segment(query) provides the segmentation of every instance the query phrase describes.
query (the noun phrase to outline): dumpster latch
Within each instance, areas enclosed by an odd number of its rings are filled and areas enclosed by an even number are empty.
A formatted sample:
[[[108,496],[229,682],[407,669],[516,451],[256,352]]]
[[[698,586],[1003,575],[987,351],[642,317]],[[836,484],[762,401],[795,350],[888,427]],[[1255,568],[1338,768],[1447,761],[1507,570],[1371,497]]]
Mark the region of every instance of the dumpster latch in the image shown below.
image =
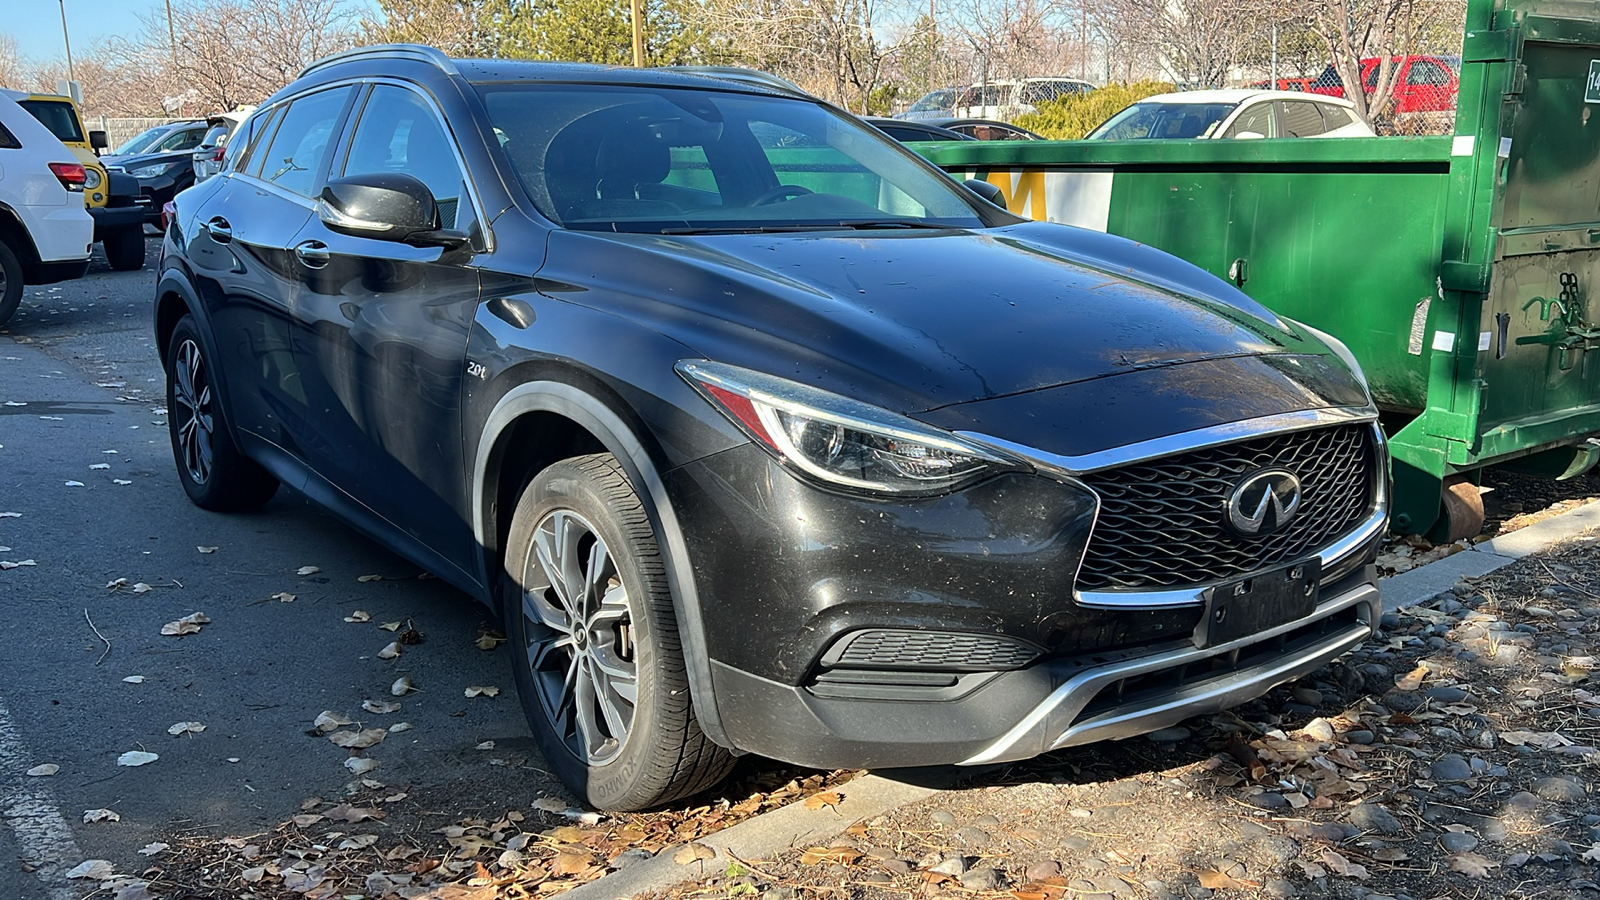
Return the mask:
[[[1234,260],[1228,270],[1228,277],[1235,283],[1236,287],[1242,288],[1244,284],[1248,281],[1248,259],[1241,257]]]
[[[1560,293],[1556,298],[1533,297],[1521,309],[1526,311],[1537,305],[1540,309],[1540,320],[1551,322],[1556,327],[1544,334],[1516,338],[1517,345],[1540,344],[1551,345],[1558,350],[1558,366],[1561,371],[1570,370],[1575,366],[1571,355],[1575,352],[1584,354],[1584,377],[1588,374],[1588,351],[1600,348],[1600,328],[1584,322],[1583,306],[1575,273],[1567,272],[1559,275]]]

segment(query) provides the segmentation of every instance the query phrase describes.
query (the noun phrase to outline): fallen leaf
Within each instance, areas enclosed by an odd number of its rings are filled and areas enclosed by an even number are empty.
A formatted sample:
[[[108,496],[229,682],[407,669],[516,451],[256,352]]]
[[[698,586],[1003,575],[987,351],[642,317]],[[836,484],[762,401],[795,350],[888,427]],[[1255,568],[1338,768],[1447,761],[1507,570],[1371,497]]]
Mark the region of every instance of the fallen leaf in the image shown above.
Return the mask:
[[[202,554],[214,554],[219,548],[215,546],[197,546],[197,551]]]
[[[106,589],[113,590],[117,589],[128,584],[128,578],[123,577],[112,580],[106,584]]]
[[[151,856],[161,852],[169,848],[169,844],[162,842],[154,842],[144,846],[137,851],[142,855]]]
[[[275,599],[282,603],[288,603],[293,602],[297,599],[297,595],[287,592],[279,592],[272,595],[269,599]]]
[[[1363,880],[1368,878],[1369,874],[1364,866],[1351,862],[1340,854],[1330,849],[1323,848],[1318,859],[1331,870],[1342,876]]]
[[[357,850],[366,848],[376,843],[379,836],[372,834],[365,834],[363,835],[355,835],[340,842],[337,849],[344,850]]]
[[[314,724],[317,730],[324,732],[332,731],[347,725],[353,724],[353,720],[338,713],[325,710],[316,717]]]
[[[1499,863],[1472,852],[1463,852],[1450,857],[1448,863],[1448,868],[1452,871],[1464,874],[1472,878],[1479,879],[1488,878],[1490,869],[1500,866]]]
[[[64,486],[71,487],[80,487],[85,486],[83,482],[78,481],[74,480],[69,480],[64,483]]]
[[[702,860],[710,860],[715,858],[716,852],[708,846],[694,841],[686,844],[674,853],[673,858],[674,862],[681,866],[686,865]]]
[[[158,754],[146,751],[129,751],[120,755],[117,761],[119,766],[132,767],[142,766],[159,759]]]
[[[330,741],[339,746],[348,749],[365,749],[382,742],[387,735],[386,729],[381,728],[356,731],[344,731],[332,733],[327,736]]]
[[[114,868],[112,862],[105,860],[87,860],[67,872],[65,877],[69,879],[79,879],[102,880],[110,878],[114,873]]]
[[[369,712],[377,714],[388,714],[396,712],[400,710],[401,704],[393,702],[383,701],[376,701],[368,699],[362,702],[362,708]]]
[[[109,809],[100,809],[86,810],[83,814],[83,823],[91,823],[105,821],[115,822],[120,820],[120,815]]]
[[[132,592],[135,594],[141,594],[153,590],[152,586],[146,583],[139,582],[132,585]]]
[[[196,733],[203,732],[206,727],[203,723],[186,721],[176,723],[167,729],[169,735],[178,736],[188,733]]]
[[[416,645],[422,643],[425,638],[425,634],[413,627],[411,627],[399,633],[398,639],[401,644],[412,645]]]
[[[32,558],[13,562],[13,561],[0,560],[0,570],[12,569],[20,567],[27,567],[36,566],[36,561]]]
[[[475,745],[474,749],[480,751],[486,751],[495,749],[496,744],[494,740],[487,740]]]
[[[329,821],[339,821],[352,824],[370,819],[379,820],[387,817],[387,812],[374,808],[355,807],[348,804],[340,804],[327,810],[324,814]]]
[[[493,698],[499,694],[500,690],[497,686],[479,686],[475,685],[466,687],[464,694],[468,698],[483,696]]]
[[[492,651],[499,645],[507,640],[503,635],[497,632],[484,632],[476,639],[475,644],[479,650]]]
[[[314,813],[304,813],[292,817],[290,821],[298,827],[309,827],[321,821],[325,818],[323,815]]]
[[[411,730],[412,724],[408,722],[401,722],[387,728],[390,734],[398,733]]]
[[[1510,744],[1519,746],[1524,745],[1530,745],[1543,749],[1552,749],[1563,746],[1573,746],[1573,741],[1558,732],[1506,731],[1499,734],[1500,738]]]
[[[1407,674],[1396,679],[1396,689],[1409,692],[1418,690],[1429,672],[1426,666],[1418,666]]]
[[[370,613],[362,610],[356,610],[351,615],[344,618],[344,621],[348,623],[364,623],[370,621]]]
[[[383,623],[378,626],[385,631],[395,632],[399,630],[403,623],[398,621]]]
[[[202,626],[212,621],[203,613],[196,612],[177,620],[164,624],[161,629],[160,634],[170,636],[180,636],[200,632]]]
[[[1223,872],[1212,870],[1205,870],[1197,873],[1201,886],[1209,890],[1230,889],[1244,890],[1255,886],[1254,884],[1238,880]]]
[[[241,880],[247,883],[257,883],[262,880],[265,874],[265,867],[258,866],[249,868],[241,871],[239,876]]]
[[[390,688],[391,695],[396,696],[403,696],[416,690],[409,676],[402,676],[393,683]]]
[[[16,512],[0,512],[0,518],[20,518],[23,514]]]
[[[306,576],[318,573],[321,571],[320,566],[309,565],[305,565],[296,570],[296,574],[302,576]]]
[[[392,642],[376,653],[378,657],[385,660],[398,658],[401,654],[400,646],[398,642]]]
[[[96,463],[98,464],[93,464],[88,468],[91,470],[106,470],[110,469],[110,465],[105,463]]]
[[[133,675],[122,678],[122,681],[126,683],[135,684],[140,684],[145,681],[145,677],[141,675]]]
[[[383,575],[371,574],[369,575],[363,575],[358,577],[357,580],[360,583],[365,583],[383,580]]]
[[[826,807],[837,807],[844,799],[838,791],[830,791],[811,795],[804,800],[804,807],[809,810],[816,810]]]
[[[810,865],[829,864],[848,865],[860,857],[860,852],[848,847],[834,847],[830,848],[812,847],[804,852],[801,857],[802,864]]]
[[[344,766],[355,775],[362,775],[377,768],[380,764],[375,760],[364,757],[354,757],[344,760]]]
[[[113,478],[113,483],[117,485],[130,485],[134,482],[130,481],[132,480],[118,479]]]
[[[574,875],[584,872],[595,865],[595,859],[589,853],[563,850],[550,863],[550,872],[556,876]]]
[[[51,763],[36,766],[26,771],[26,775],[33,777],[44,777],[54,775],[58,773],[60,769],[59,765]]]

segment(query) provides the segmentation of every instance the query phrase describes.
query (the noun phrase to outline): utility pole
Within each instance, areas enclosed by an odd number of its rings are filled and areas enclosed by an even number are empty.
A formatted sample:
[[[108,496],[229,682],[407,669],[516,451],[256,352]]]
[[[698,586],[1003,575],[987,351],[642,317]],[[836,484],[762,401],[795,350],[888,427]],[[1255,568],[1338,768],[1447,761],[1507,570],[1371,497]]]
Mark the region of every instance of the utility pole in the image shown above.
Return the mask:
[[[65,12],[65,0],[59,0],[60,6],[64,41],[69,72],[69,80],[75,81],[75,75],[70,48],[70,40],[68,34],[66,13]]]
[[[634,66],[640,68],[644,67],[644,58],[642,20],[642,0],[632,0],[631,10],[632,22],[633,56]]]
[[[169,40],[170,48],[174,70],[176,72],[178,66],[178,62],[171,0],[165,0],[166,10],[169,28]]]
[[[1279,32],[1278,22],[1273,22],[1271,29],[1270,89],[1275,90],[1279,88],[1278,67],[1278,54]]]

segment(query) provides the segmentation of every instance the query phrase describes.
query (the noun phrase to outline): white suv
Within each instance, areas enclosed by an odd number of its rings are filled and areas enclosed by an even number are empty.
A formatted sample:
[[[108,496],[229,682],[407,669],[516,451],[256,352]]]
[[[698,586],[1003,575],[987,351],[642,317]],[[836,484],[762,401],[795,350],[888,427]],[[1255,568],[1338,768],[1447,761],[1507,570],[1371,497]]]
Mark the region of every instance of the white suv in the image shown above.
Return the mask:
[[[87,269],[95,224],[84,205],[82,193],[87,174],[83,164],[34,117],[12,100],[0,96],[0,326],[17,310],[25,284],[44,284],[81,277]]]

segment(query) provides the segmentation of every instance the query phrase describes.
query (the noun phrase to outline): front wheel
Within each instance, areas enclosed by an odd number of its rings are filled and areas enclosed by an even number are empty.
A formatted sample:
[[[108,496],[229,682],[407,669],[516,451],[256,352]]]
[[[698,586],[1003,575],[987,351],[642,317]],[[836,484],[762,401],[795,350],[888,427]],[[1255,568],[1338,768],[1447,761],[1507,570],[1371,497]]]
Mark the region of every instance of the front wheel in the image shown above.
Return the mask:
[[[246,511],[263,505],[275,494],[279,483],[269,472],[240,452],[231,437],[227,415],[213,381],[213,376],[194,318],[186,315],[177,323],[170,340],[167,362],[167,392],[169,432],[180,481],[193,504],[212,511]]]
[[[0,326],[4,325],[19,307],[24,287],[24,273],[19,259],[7,244],[0,240]]]
[[[506,547],[504,608],[520,701],[548,763],[573,793],[600,810],[632,810],[656,806],[707,789],[727,775],[734,758],[703,735],[696,721],[661,552],[641,501],[613,455],[597,454],[560,461],[543,470],[525,489],[517,505]]]

